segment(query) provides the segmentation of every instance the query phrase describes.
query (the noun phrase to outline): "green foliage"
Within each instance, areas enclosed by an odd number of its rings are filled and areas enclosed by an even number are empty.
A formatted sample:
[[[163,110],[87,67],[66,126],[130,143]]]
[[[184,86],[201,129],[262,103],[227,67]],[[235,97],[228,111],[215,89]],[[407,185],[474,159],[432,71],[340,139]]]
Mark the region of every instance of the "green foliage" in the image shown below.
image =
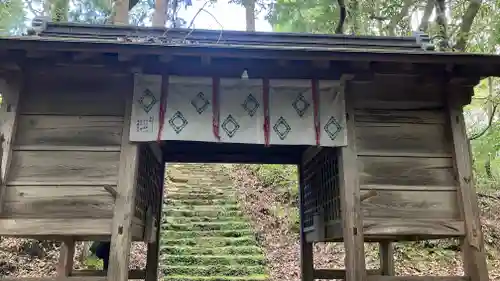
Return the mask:
[[[103,261],[95,256],[93,255],[90,256],[86,258],[83,265],[88,269],[93,270],[102,270],[103,266]]]
[[[266,164],[262,165],[252,165],[248,168],[257,175],[264,185],[273,187],[285,193],[289,193],[290,194],[285,196],[295,199],[299,198],[298,197],[298,182],[297,167],[293,165],[285,165]]]
[[[262,165],[249,165],[245,167],[254,173],[265,187],[272,188],[278,195],[278,201],[270,210],[274,216],[282,220],[286,220],[291,231],[299,233],[300,227],[300,215],[298,209],[299,194],[298,185],[298,178],[297,167],[294,165],[285,165],[266,164]]]
[[[24,4],[22,0],[5,0],[0,2],[0,36],[2,35],[19,34],[24,27],[24,22],[26,14],[24,8]]]

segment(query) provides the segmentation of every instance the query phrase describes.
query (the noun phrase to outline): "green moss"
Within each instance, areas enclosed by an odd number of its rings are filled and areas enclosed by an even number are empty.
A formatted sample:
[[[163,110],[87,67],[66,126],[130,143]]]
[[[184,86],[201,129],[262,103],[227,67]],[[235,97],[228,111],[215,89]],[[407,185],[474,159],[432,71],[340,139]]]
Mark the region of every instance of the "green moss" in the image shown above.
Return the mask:
[[[260,274],[266,270],[264,266],[230,265],[219,265],[201,266],[197,265],[193,266],[181,266],[177,265],[175,266],[166,266],[162,268],[163,273],[168,276],[169,275],[175,275],[180,276],[184,275],[205,276],[215,275],[224,276],[247,276],[255,274]]]
[[[218,255],[216,254],[225,255],[257,255],[262,254],[262,250],[257,246],[235,246],[217,247],[211,248],[207,247],[187,246],[165,246],[160,248],[160,254],[181,255]]]
[[[160,264],[166,280],[171,281],[228,281],[232,280],[251,281],[259,281],[267,279],[263,252],[258,245],[250,225],[242,213],[234,195],[236,190],[232,185],[231,181],[223,181],[213,177],[213,172],[204,168],[213,166],[194,165],[177,165],[178,169],[183,169],[178,174],[189,179],[188,183],[166,185],[168,197],[164,202],[164,212],[161,225],[162,233],[160,243]]]
[[[243,276],[234,277],[226,276],[178,276],[172,275],[173,276],[168,276],[163,280],[170,281],[263,281],[268,279],[268,276],[263,274],[259,274],[261,275]]]
[[[221,230],[242,230],[247,229],[250,227],[248,223],[239,221],[235,222],[231,221],[226,221],[222,222],[196,222],[192,223],[180,224],[169,223],[162,225],[162,229],[167,230],[192,231],[198,231]]]
[[[209,245],[213,247],[232,246],[251,246],[256,244],[254,236],[243,236],[245,237],[232,238],[228,238],[224,237],[224,238],[219,237],[215,238],[205,237],[194,238],[176,239],[167,238],[163,237],[161,241],[162,245],[167,245],[176,246],[174,245],[183,246],[181,245],[188,246],[207,246]]]
[[[235,256],[231,255],[225,256],[219,256],[209,255],[205,256],[201,255],[162,255],[163,262],[167,264],[178,265],[230,265],[235,266],[243,264],[248,265],[265,265],[265,258],[261,255],[241,255]]]
[[[204,231],[177,231],[169,230],[163,231],[163,237],[173,239],[194,238],[199,237],[203,237],[207,238],[211,237],[218,238],[231,238],[246,237],[244,236],[250,237],[253,235],[253,231],[246,229],[240,230],[226,230]]]

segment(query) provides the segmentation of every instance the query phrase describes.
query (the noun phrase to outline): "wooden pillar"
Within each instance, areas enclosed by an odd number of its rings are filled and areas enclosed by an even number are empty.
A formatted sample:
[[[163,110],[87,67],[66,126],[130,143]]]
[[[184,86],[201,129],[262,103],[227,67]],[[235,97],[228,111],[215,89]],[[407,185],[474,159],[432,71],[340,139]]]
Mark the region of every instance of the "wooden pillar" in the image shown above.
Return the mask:
[[[59,261],[57,267],[57,275],[60,277],[67,277],[71,275],[73,269],[73,265],[75,250],[75,240],[71,238],[66,238],[61,245]]]
[[[17,127],[17,123],[19,112],[19,103],[21,92],[23,88],[23,79],[21,72],[16,72],[15,74],[10,73],[4,77],[0,77],[0,79],[5,79],[4,87],[0,87],[0,91],[2,95],[2,107],[1,109],[3,113],[1,127],[1,133],[0,137],[2,146],[0,155],[1,160],[0,191],[0,215],[2,212],[5,198],[7,176],[9,172],[12,158],[12,150]]]
[[[464,261],[464,267],[465,275],[470,276],[471,280],[478,281],[489,281],[484,245],[483,236],[479,217],[480,213],[478,205],[477,195],[475,191],[472,166],[472,158],[469,141],[466,132],[464,118],[462,109],[464,105],[463,98],[456,93],[449,92],[447,96],[451,129],[454,147],[454,156],[458,185],[458,198],[459,204],[465,224],[465,236],[462,242],[462,250]]]
[[[157,202],[158,207],[158,211],[156,215],[157,225],[155,236],[155,241],[152,243],[148,243],[147,252],[146,277],[145,281],[158,281],[158,271],[160,248],[160,238],[161,230],[162,212],[163,202],[164,184],[165,186],[164,179],[165,167],[163,164],[163,159],[159,159],[163,167],[161,177],[161,186],[160,195]],[[161,157],[161,155],[158,156]]]
[[[132,221],[134,215],[136,188],[135,188],[138,169],[138,144],[129,142],[129,130],[131,119],[132,95],[133,86],[127,84],[126,95],[127,100],[123,126],[123,131],[122,135],[120,161],[118,176],[117,194],[116,196],[112,226],[112,230],[108,272],[108,281],[124,281],[128,280],[128,271],[130,256]]]
[[[394,268],[394,255],[393,246],[391,242],[387,241],[381,241],[379,243],[380,263],[381,275],[393,276],[395,275]]]
[[[354,107],[350,95],[346,94],[345,99],[347,120],[346,121],[346,128],[348,146],[340,148],[339,167],[340,201],[342,217],[343,233],[343,238],[346,254],[345,259],[346,281],[366,281],[366,275],[363,228],[360,204],[360,197],[359,176],[357,166],[357,154],[355,144],[355,139]],[[340,87],[340,91],[345,91],[345,80]]]
[[[304,211],[302,202],[303,202],[302,198],[304,198],[303,172],[302,165],[298,165],[299,185],[299,202],[300,210],[299,208],[300,216],[300,256],[301,278],[302,281],[310,281],[314,280],[314,273],[313,250],[313,244],[306,241],[305,236],[303,225],[304,221]]]

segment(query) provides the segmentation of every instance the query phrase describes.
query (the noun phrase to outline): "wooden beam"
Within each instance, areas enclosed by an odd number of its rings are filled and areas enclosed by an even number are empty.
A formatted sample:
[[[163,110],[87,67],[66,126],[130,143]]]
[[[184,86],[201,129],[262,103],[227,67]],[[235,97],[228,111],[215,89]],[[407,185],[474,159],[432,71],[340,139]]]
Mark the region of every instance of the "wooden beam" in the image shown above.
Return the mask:
[[[5,198],[6,184],[12,158],[12,150],[14,143],[14,138],[16,134],[18,116],[19,114],[19,104],[20,96],[23,86],[23,80],[20,72],[4,81],[5,88],[0,90],[2,94],[2,103],[1,107],[5,109],[1,130],[2,148],[0,172],[0,215],[2,212]]]
[[[391,276],[395,275],[394,268],[394,251],[393,244],[389,241],[382,241],[380,242],[379,243],[379,247],[381,275],[386,275]]]
[[[124,118],[122,138],[122,150],[120,156],[120,161],[116,201],[115,202],[114,214],[111,232],[111,244],[108,274],[108,281],[126,281],[128,278],[128,270],[130,258],[130,249],[132,238],[132,219],[134,215],[136,188],[135,188],[138,170],[138,144],[129,142],[129,133],[131,121],[132,95],[133,86],[127,83],[122,90],[126,91],[126,109]]]
[[[91,236],[110,235],[110,227],[111,219],[63,219],[59,218],[45,219],[28,218],[24,219],[14,219],[2,218],[0,221],[0,236],[6,235],[7,236],[59,236],[59,240],[63,236]]]
[[[481,223],[479,218],[480,214],[478,204],[477,195],[475,191],[472,164],[472,158],[470,146],[466,132],[463,114],[461,97],[455,93],[449,92],[447,95],[451,130],[454,147],[454,157],[458,182],[459,183],[458,196],[459,204],[465,224],[465,237],[462,242],[462,249],[464,261],[464,268],[465,274],[475,281],[487,281],[489,280]]]
[[[468,277],[462,276],[368,276],[368,281],[470,281],[472,280]]]
[[[304,231],[304,211],[302,202],[304,197],[303,172],[302,164],[300,164],[298,168],[299,172],[299,188],[300,224],[300,256],[301,278],[302,281],[314,281],[314,272],[313,249],[313,244],[307,241],[306,237],[306,233]]]
[[[69,276],[67,277],[34,277],[30,278],[20,277],[2,277],[2,281],[108,281],[108,277],[83,277]]]
[[[315,269],[314,272],[314,279],[345,279],[345,270],[343,269]],[[380,274],[380,270],[367,270],[367,274],[370,275],[378,275]]]
[[[103,188],[109,193],[110,193],[111,196],[116,199],[118,195],[118,194],[114,186],[110,185],[104,185]]]
[[[348,146],[340,148],[339,167],[340,201],[343,225],[343,238],[346,256],[345,260],[346,274],[346,281],[366,281],[366,276],[363,225],[362,214],[360,204],[360,197],[359,176],[357,164],[357,154],[355,145],[356,139],[355,131],[354,106],[351,95],[345,93],[346,103],[346,113],[347,117],[346,124]],[[340,91],[345,91],[345,81],[344,79]]]
[[[106,276],[107,271],[103,270],[77,270],[73,271],[72,276],[85,277],[95,277]],[[128,279],[131,280],[144,279],[145,275],[145,271],[143,270],[130,270],[128,273]]]
[[[66,238],[61,245],[59,261],[57,267],[57,273],[59,277],[67,277],[71,275],[73,268],[73,262],[75,251],[75,240],[72,238]]]

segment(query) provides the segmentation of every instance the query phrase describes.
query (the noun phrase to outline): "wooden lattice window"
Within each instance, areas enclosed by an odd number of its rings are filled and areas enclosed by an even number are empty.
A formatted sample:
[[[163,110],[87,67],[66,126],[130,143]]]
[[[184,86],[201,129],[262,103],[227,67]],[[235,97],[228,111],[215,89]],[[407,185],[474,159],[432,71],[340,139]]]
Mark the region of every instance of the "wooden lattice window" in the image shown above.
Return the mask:
[[[139,148],[139,162],[137,182],[137,190],[136,199],[135,216],[143,220],[145,219],[146,213],[149,206],[152,215],[156,216],[157,212],[159,212],[161,204],[159,204],[158,200],[162,200],[162,190],[164,170],[164,163],[160,163],[154,155],[152,150],[148,144],[141,144]]]
[[[339,183],[338,162],[338,155],[339,149],[335,148],[324,148],[313,158],[302,166],[301,177],[302,181],[303,195],[301,201],[303,213],[303,228],[306,229],[313,226],[313,219],[314,215],[319,214],[323,216],[325,224],[341,219]]]

